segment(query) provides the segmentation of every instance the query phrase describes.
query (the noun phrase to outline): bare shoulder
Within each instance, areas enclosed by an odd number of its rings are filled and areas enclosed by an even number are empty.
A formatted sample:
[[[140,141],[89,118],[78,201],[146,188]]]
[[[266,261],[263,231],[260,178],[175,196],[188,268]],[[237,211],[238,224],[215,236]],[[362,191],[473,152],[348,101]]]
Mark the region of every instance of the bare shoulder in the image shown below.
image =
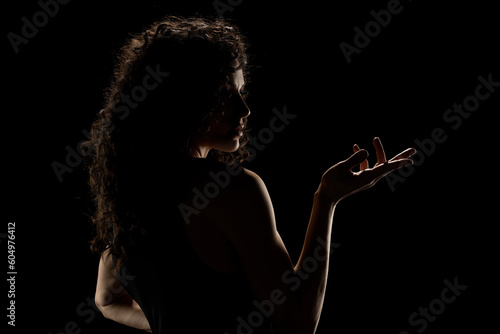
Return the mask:
[[[261,187],[265,187],[265,185],[263,181],[260,176],[256,173],[246,168],[241,168],[242,170],[239,178],[238,181],[241,182],[241,186],[244,186],[250,190],[251,189],[257,189]]]
[[[227,188],[222,191],[220,198],[215,206],[219,214],[218,224],[220,229],[230,233],[235,231],[232,229],[245,230],[248,232],[247,228],[252,226],[252,229],[258,228],[272,231],[275,227],[274,218],[274,213],[271,200],[265,184],[261,177],[257,173],[245,168],[241,168],[240,174],[231,177]]]
[[[227,188],[227,191],[224,197],[227,199],[233,198],[240,201],[247,199],[251,199],[255,200],[260,199],[268,199],[269,197],[267,189],[265,184],[261,177],[256,173],[246,168],[242,168],[238,175],[232,177]],[[245,202],[241,202],[242,205],[251,203]]]

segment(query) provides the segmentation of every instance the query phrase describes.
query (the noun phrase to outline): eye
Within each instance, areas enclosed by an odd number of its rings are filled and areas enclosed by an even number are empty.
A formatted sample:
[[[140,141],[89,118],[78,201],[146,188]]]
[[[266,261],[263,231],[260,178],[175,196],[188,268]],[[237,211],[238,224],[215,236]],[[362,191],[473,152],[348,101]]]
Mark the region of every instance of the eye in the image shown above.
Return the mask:
[[[243,97],[248,97],[249,93],[249,91],[245,90],[241,89],[243,90],[240,90],[239,94]]]

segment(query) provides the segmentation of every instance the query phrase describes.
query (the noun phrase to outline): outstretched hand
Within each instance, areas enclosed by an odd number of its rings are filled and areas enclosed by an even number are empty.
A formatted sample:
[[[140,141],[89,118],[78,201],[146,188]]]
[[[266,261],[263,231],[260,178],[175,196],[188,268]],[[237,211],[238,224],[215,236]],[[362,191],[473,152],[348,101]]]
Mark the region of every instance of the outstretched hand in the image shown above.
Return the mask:
[[[407,149],[398,154],[388,161],[386,159],[385,153],[380,139],[377,137],[372,141],[376,151],[377,163],[370,169],[368,162],[368,152],[357,145],[352,146],[354,153],[347,159],[338,163],[330,168],[323,174],[320,186],[318,190],[333,202],[335,203],[348,196],[360,191],[371,187],[382,178],[396,169],[413,164],[413,161],[409,157],[415,154],[416,150],[412,148]],[[354,168],[359,165],[359,171],[353,171]]]

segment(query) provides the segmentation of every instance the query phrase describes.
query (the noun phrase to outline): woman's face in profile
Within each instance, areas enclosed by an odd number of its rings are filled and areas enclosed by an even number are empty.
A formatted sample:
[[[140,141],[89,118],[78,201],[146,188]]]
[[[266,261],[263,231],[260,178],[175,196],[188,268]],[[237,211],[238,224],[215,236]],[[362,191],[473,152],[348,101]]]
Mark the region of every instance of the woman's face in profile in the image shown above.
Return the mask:
[[[231,93],[229,98],[224,101],[215,111],[216,114],[207,134],[194,140],[194,144],[201,155],[197,157],[206,157],[210,149],[214,149],[225,152],[235,152],[239,147],[239,141],[243,134],[245,124],[244,119],[250,115],[250,111],[243,98],[242,93],[245,83],[242,69],[239,69],[230,75],[228,89]],[[240,64],[236,61],[232,65],[236,70]]]

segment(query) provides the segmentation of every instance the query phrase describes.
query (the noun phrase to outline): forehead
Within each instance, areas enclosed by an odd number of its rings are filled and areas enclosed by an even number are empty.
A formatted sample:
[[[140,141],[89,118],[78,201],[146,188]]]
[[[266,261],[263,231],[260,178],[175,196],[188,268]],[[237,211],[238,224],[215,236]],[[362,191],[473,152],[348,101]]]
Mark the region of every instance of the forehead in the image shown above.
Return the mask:
[[[230,79],[232,84],[233,84],[237,87],[243,87],[245,83],[244,76],[242,68],[240,68],[240,64],[238,60],[234,60],[231,64],[231,68],[232,67],[237,70],[230,74]]]

